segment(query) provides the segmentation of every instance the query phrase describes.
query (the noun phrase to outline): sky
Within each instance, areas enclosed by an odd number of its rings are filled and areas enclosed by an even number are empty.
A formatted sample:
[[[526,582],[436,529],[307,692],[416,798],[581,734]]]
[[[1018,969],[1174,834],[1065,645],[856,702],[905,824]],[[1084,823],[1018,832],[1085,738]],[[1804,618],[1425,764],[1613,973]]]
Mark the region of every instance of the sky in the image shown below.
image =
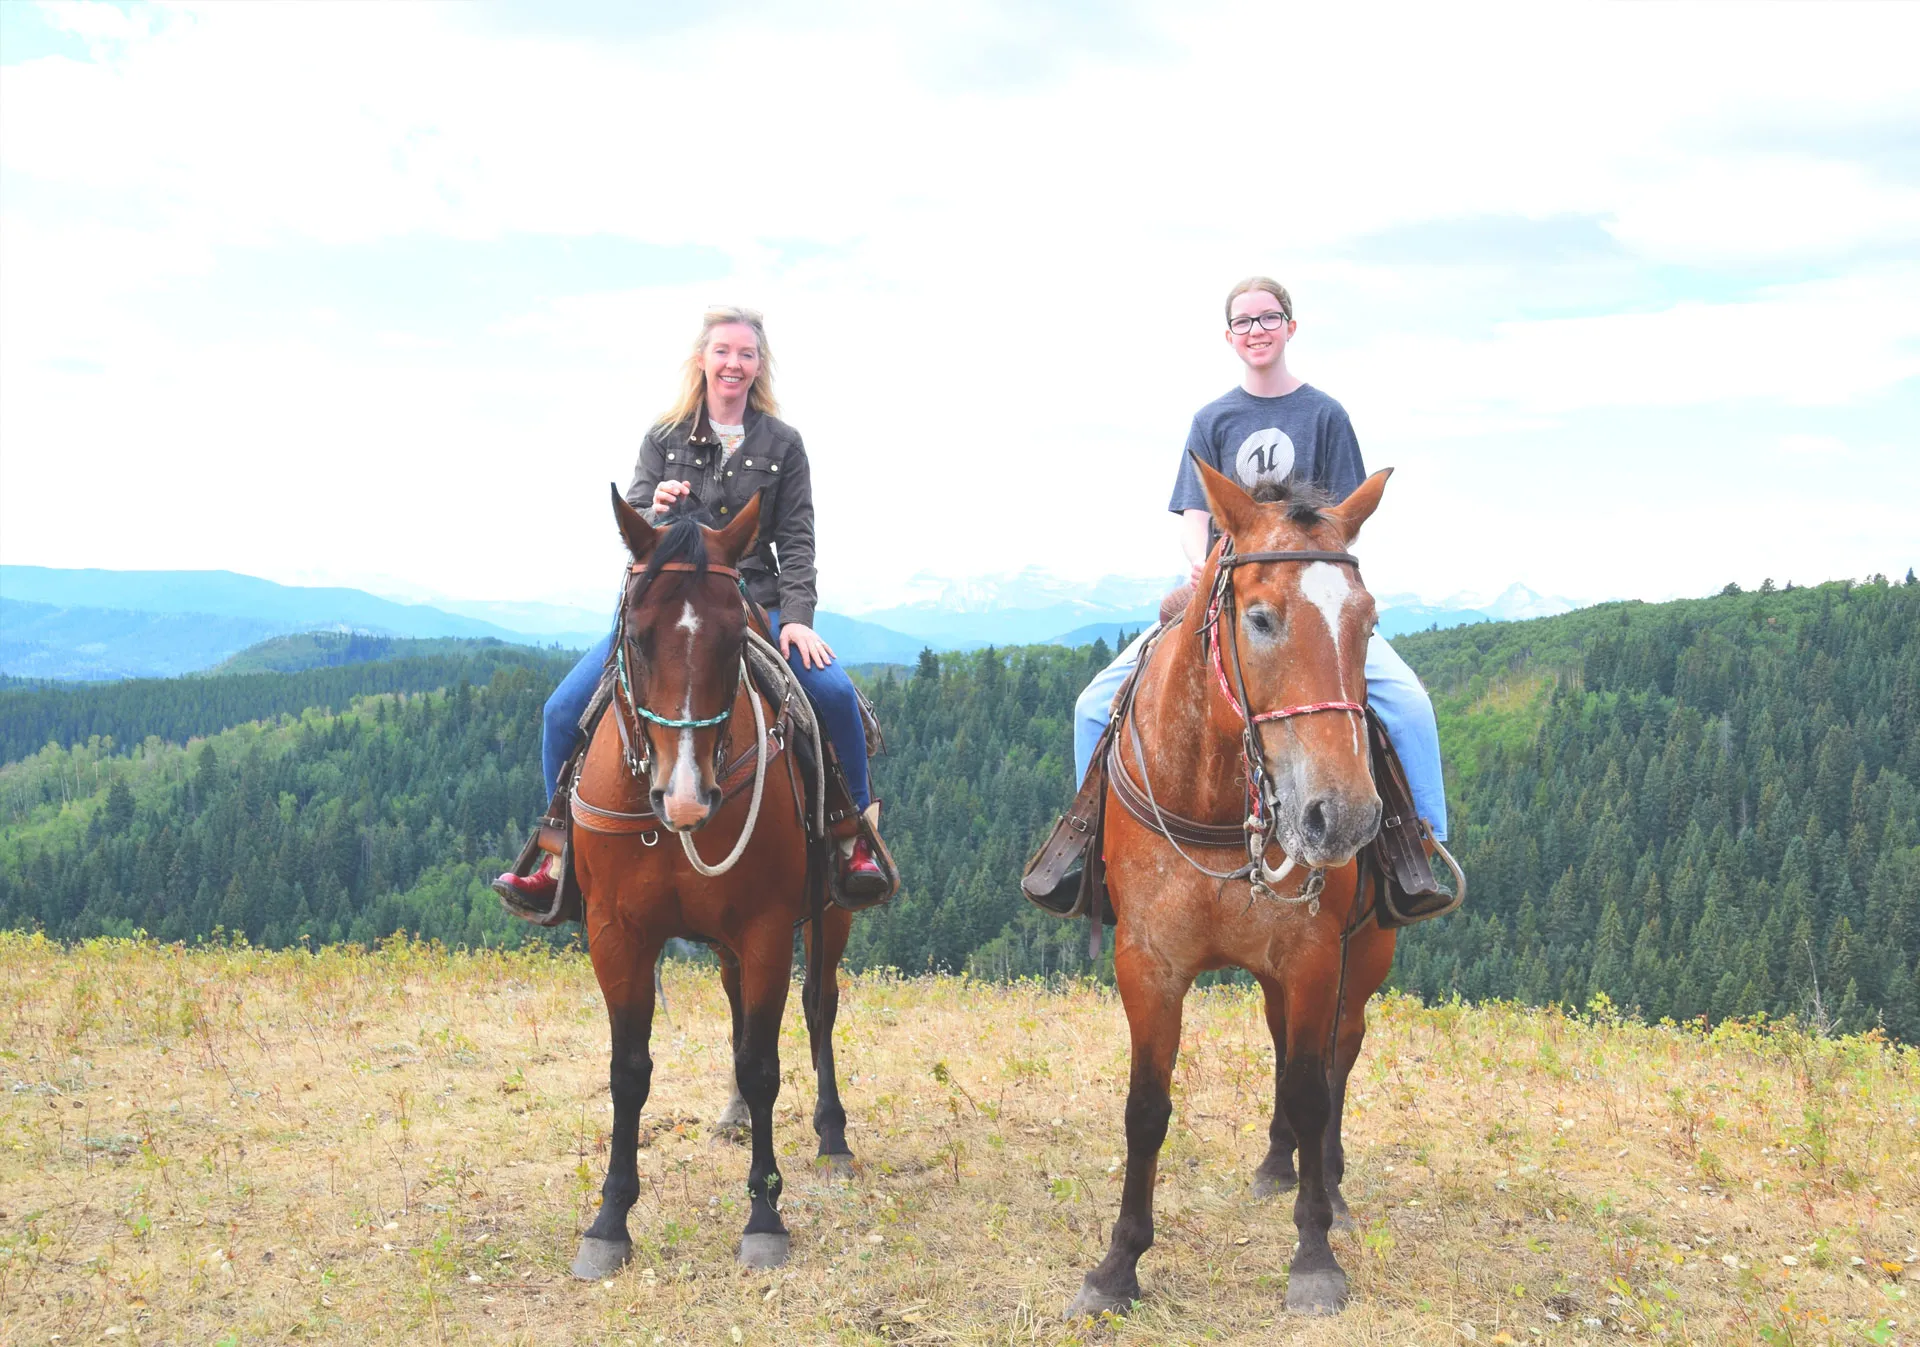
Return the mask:
[[[936,7],[816,0],[803,4],[41,4],[0,2],[0,562],[72,567],[218,569],[409,595],[606,604],[621,560],[605,484],[623,486],[709,303],[765,310],[784,414],[804,435],[814,471],[824,603],[851,612],[895,600],[913,573],[1170,574],[1180,566],[1166,501],[1192,413],[1239,378],[1223,329],[1223,295],[1243,274],[1277,275],[1296,301],[1293,371],[1346,405],[1368,464],[1396,475],[1357,546],[1375,592],[1494,592],[1513,582],[1583,600],[1710,593],[1723,585],[1902,573],[1920,558],[1920,7],[1888,4],[1403,6],[951,0]]]

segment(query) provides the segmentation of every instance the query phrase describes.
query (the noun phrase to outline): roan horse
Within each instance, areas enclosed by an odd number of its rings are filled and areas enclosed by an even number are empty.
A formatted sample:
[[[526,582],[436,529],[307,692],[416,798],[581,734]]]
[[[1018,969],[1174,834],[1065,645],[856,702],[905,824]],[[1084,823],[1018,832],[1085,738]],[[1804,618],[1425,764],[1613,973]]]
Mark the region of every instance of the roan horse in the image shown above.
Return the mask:
[[[825,905],[826,859],[809,849],[798,772],[768,769],[768,756],[780,750],[776,713],[745,673],[749,622],[735,564],[753,543],[761,508],[758,497],[720,530],[680,516],[655,529],[614,491],[613,507],[632,559],[611,659],[618,675],[614,700],[590,742],[575,794],[574,863],[581,887],[591,961],[606,1003],[611,1027],[610,1087],[614,1110],[609,1161],[599,1214],[583,1238],[572,1271],[585,1280],[609,1276],[632,1256],[626,1217],[640,1194],[636,1161],[638,1121],[651,1084],[650,1033],[655,1004],[654,965],[669,937],[694,938],[715,946],[732,1011],[735,1087],[751,1126],[750,1211],[737,1257],[744,1266],[765,1268],[785,1262],[790,1239],[777,1209],[782,1183],[772,1144],[773,1108],[780,1084],[777,1041],[791,978],[793,930],[806,919],[807,977],[803,997],[819,1087],[814,1119],[823,1165],[841,1174],[852,1170],[830,1044],[838,1000],[836,969],[850,929],[850,913]],[[727,792],[729,739],[746,743],[757,779],[751,794]],[[662,845],[661,828],[680,834],[679,845]],[[623,819],[646,824],[615,832]]]
[[[1198,972],[1230,966],[1245,968],[1261,983],[1276,1050],[1276,1096],[1270,1151],[1253,1178],[1256,1194],[1278,1193],[1296,1181],[1291,1151],[1298,1147],[1297,1249],[1290,1265],[1286,1305],[1296,1313],[1337,1313],[1347,1297],[1347,1280],[1328,1239],[1340,1201],[1339,1109],[1364,1030],[1364,1002],[1386,977],[1395,939],[1371,920],[1372,889],[1354,857],[1378,830],[1382,810],[1368,764],[1364,662],[1376,610],[1346,549],[1380,501],[1390,469],[1373,475],[1339,505],[1321,505],[1296,492],[1262,504],[1229,479],[1200,463],[1208,505],[1224,536],[1205,565],[1184,618],[1161,634],[1110,752],[1110,771],[1127,773],[1130,794],[1149,801],[1151,816],[1244,824],[1245,851],[1180,844],[1130,811],[1109,785],[1104,853],[1115,923],[1115,972],[1131,1031],[1132,1067],[1125,1114],[1127,1160],[1120,1212],[1105,1259],[1087,1275],[1068,1315],[1123,1311],[1139,1294],[1137,1260],[1153,1243],[1152,1204],[1158,1157],[1171,1115],[1169,1087],[1180,1039],[1183,1001]],[[1286,853],[1276,866],[1266,848],[1271,843]]]

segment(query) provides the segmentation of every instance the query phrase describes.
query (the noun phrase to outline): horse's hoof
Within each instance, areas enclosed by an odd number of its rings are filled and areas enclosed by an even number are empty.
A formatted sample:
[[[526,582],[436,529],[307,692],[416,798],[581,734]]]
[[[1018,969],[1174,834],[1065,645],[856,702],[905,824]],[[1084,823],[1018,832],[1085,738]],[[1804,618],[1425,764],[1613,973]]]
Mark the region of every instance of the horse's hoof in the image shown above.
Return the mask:
[[[589,1236],[582,1239],[577,1255],[571,1266],[571,1272],[574,1277],[586,1281],[600,1281],[615,1275],[632,1257],[632,1245],[630,1240],[605,1240]]]
[[[1358,1224],[1349,1209],[1342,1205],[1334,1210],[1330,1229],[1331,1233],[1344,1236],[1350,1236],[1358,1234]]]
[[[790,1237],[787,1233],[751,1233],[744,1235],[736,1255],[736,1260],[742,1267],[758,1270],[777,1268],[789,1261]]]
[[[1135,1297],[1124,1295],[1112,1295],[1095,1287],[1089,1274],[1078,1294],[1068,1307],[1064,1317],[1070,1321],[1085,1316],[1098,1316],[1104,1313],[1124,1315],[1130,1310]]]
[[[1263,1173],[1256,1173],[1251,1182],[1251,1195],[1257,1199],[1269,1199],[1293,1190],[1298,1186],[1297,1175],[1274,1175]]]
[[[855,1168],[854,1157],[849,1153],[819,1155],[813,1164],[817,1174],[827,1181],[841,1183],[851,1182],[855,1176]]]
[[[1292,1314],[1319,1316],[1338,1314],[1344,1307],[1348,1297],[1348,1280],[1344,1272],[1337,1268],[1312,1271],[1297,1271],[1290,1273],[1286,1297],[1286,1310]]]
[[[751,1125],[744,1122],[734,1123],[723,1117],[712,1125],[709,1134],[709,1145],[743,1145],[751,1142]]]

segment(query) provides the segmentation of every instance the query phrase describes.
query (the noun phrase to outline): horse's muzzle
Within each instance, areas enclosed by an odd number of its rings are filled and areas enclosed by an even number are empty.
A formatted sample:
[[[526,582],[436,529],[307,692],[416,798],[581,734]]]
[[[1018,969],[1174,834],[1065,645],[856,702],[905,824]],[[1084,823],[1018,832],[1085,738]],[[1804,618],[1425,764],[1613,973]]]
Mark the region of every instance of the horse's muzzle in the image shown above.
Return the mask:
[[[1345,863],[1375,836],[1379,828],[1382,805],[1377,794],[1370,793],[1362,798],[1333,793],[1311,798],[1299,812],[1294,829],[1299,843],[1298,860],[1316,869]]]
[[[667,792],[657,789],[651,791],[651,803],[653,811],[670,830],[677,832],[693,831],[707,822],[718,810],[722,801],[722,791],[717,787],[706,787],[684,796],[669,796]]]

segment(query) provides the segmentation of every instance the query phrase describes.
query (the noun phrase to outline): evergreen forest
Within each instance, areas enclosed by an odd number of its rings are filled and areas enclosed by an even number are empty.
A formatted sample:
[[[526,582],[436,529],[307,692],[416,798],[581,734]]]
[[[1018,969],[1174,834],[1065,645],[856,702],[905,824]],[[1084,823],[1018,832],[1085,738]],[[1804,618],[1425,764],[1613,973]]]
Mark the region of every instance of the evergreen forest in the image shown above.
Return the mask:
[[[1473,882],[1463,911],[1402,933],[1394,982],[1423,996],[1616,1006],[1651,1017],[1789,1016],[1920,1040],[1920,585],[1901,582],[1835,583],[1657,604],[1613,603],[1556,617],[1416,633],[1394,642],[1434,693],[1447,763],[1453,849]],[[73,687],[0,687],[0,924],[71,938],[144,931],[165,941],[242,938],[268,946],[381,939],[399,930],[460,945],[579,937],[537,931],[504,914],[485,883],[517,849],[539,799],[539,707],[571,656],[493,647],[311,669]],[[960,969],[991,978],[1090,972],[1084,923],[1059,922],[1020,899],[1018,871],[1070,794],[1072,700],[1112,651],[1102,642],[934,655],[866,680],[889,740],[874,779],[906,885],[894,904],[856,920],[849,965]]]

